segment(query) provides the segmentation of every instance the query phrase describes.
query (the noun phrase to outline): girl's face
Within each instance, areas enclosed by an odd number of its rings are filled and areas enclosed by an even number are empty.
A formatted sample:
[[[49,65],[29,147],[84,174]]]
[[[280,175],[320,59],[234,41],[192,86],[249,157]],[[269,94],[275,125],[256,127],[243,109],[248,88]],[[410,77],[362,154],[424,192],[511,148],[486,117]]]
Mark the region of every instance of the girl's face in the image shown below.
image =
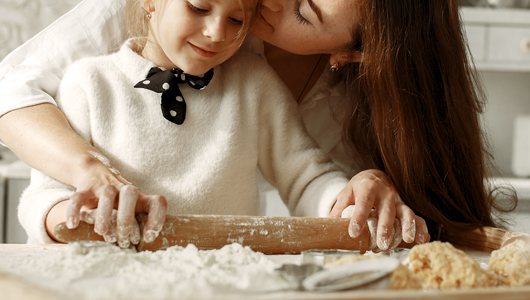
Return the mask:
[[[315,54],[319,53],[338,54],[352,39],[352,30],[355,26],[357,18],[355,7],[356,0],[263,0],[260,14],[252,30],[253,34],[265,41],[287,51],[297,54]]]
[[[143,50],[142,55],[157,65],[167,69],[178,68],[191,75],[201,75],[230,58],[238,49],[242,40],[235,40],[242,26],[242,21],[245,15],[237,0],[152,0],[145,2],[144,7],[146,11],[151,12],[150,27],[148,39],[156,43],[148,42]]]

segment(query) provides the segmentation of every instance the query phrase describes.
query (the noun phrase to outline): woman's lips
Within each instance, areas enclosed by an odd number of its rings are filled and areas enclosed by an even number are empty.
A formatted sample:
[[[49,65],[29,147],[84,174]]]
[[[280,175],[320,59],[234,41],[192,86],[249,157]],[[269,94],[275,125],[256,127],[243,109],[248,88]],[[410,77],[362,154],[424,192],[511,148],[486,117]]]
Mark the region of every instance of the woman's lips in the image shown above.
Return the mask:
[[[192,49],[198,54],[204,57],[206,57],[210,58],[216,55],[218,53],[216,52],[208,51],[194,45],[190,43],[189,43]]]

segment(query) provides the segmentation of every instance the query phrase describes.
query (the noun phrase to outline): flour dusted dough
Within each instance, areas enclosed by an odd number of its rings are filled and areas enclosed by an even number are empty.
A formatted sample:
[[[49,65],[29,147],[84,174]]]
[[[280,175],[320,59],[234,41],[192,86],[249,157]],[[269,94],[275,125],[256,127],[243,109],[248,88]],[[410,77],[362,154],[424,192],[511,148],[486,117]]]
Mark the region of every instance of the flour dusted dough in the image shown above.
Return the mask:
[[[494,272],[482,269],[479,263],[475,261],[462,251],[455,248],[450,243],[442,243],[437,241],[421,245],[418,245],[413,248],[404,262],[412,272],[423,279],[423,288],[428,289],[476,288],[481,287],[490,287],[498,285],[498,277]]]
[[[392,272],[390,276],[390,281],[389,290],[407,290],[422,289],[422,280],[408,269],[408,268],[401,264]],[[376,259],[384,257],[383,255],[368,254],[366,255],[347,255],[338,260],[331,263],[325,265],[326,269],[330,268],[339,267],[338,266],[355,262],[368,259]]]
[[[498,274],[502,285],[511,286],[520,286],[530,284],[530,244],[527,243],[521,240],[517,240],[500,249],[492,252],[489,267],[488,269]]]

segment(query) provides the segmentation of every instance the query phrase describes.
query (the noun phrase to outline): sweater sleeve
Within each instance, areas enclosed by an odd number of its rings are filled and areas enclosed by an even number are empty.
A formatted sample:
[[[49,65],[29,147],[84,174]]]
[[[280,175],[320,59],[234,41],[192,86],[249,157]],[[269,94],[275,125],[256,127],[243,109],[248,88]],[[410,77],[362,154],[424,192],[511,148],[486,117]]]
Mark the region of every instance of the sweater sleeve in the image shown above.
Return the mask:
[[[258,73],[260,97],[259,118],[259,133],[258,146],[259,150],[258,163],[263,176],[271,183],[277,187],[281,197],[293,216],[324,217],[328,216],[339,192],[345,187],[349,180],[346,176],[325,152],[320,149],[306,131],[295,101],[290,92],[279,79],[274,72],[268,65],[264,65],[260,72],[253,70],[253,73]]]
[[[69,199],[75,191],[73,187],[62,183],[38,171],[33,169],[31,173],[31,179],[30,184],[21,196],[18,209],[19,220],[26,232],[30,240],[37,243],[56,243],[48,235],[45,226],[46,217],[51,209],[61,201]],[[90,126],[87,91],[90,76],[87,76],[79,62],[75,62],[72,66],[66,73],[58,91],[57,98],[58,106],[62,109],[72,126],[85,140],[90,141]]]
[[[69,198],[75,192],[73,188],[58,181],[34,169],[31,172],[31,179],[30,184],[26,190],[22,193],[19,203],[18,210],[18,217],[21,224],[31,241],[44,244],[51,243],[56,243],[47,233],[45,226],[45,220],[50,209],[58,203]]]

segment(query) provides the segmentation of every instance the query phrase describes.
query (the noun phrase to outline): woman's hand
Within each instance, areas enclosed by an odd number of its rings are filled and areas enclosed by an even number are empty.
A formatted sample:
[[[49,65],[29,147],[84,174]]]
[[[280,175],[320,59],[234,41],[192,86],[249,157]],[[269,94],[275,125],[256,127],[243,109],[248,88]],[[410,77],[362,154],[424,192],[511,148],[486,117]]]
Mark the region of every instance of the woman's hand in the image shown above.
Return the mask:
[[[394,223],[396,216],[401,222],[402,239],[407,243],[423,243],[428,242],[430,238],[425,221],[420,217],[416,216],[412,210],[404,204],[385,173],[378,170],[367,170],[359,173],[351,179],[348,184],[337,197],[337,201],[331,211],[330,217],[341,217],[344,210],[351,205],[355,205],[355,209],[349,227],[349,233],[351,237],[355,238],[359,236],[365,225],[373,208],[377,216],[376,220],[377,232],[377,247],[382,250],[387,250],[394,245],[392,238]]]

